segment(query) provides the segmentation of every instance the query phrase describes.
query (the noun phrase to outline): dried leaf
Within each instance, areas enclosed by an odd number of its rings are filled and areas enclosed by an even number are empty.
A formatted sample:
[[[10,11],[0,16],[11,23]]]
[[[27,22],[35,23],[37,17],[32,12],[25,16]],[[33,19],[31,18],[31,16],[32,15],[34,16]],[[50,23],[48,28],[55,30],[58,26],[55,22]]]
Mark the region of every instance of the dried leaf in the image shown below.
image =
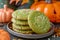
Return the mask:
[[[11,3],[16,2],[16,4],[21,0],[10,0],[10,4],[13,4]]]
[[[29,0],[23,0],[22,5],[29,2]]]

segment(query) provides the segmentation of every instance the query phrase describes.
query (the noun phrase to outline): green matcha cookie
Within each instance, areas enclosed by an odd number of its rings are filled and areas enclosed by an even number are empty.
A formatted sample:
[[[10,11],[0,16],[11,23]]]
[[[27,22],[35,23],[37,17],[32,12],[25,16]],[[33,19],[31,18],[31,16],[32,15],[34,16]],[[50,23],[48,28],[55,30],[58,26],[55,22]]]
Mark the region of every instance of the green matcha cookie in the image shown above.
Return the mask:
[[[38,11],[34,11],[30,12],[30,13],[28,17],[28,23],[30,27],[34,32],[39,34],[43,34],[49,31],[51,27],[49,19],[42,13]]]
[[[30,11],[33,11],[29,9],[19,9],[21,10],[16,10],[16,11],[12,13],[12,17],[18,19],[23,20],[27,20],[28,16]]]
[[[16,24],[21,25],[28,25],[28,21],[17,20],[17,19],[12,18],[12,20],[11,21]]]
[[[18,30],[14,28],[13,29],[13,30],[19,33],[28,34],[32,34],[34,32],[32,31],[26,31]]]
[[[30,30],[32,29],[28,26],[24,26],[20,25],[12,24],[13,28],[21,30]]]

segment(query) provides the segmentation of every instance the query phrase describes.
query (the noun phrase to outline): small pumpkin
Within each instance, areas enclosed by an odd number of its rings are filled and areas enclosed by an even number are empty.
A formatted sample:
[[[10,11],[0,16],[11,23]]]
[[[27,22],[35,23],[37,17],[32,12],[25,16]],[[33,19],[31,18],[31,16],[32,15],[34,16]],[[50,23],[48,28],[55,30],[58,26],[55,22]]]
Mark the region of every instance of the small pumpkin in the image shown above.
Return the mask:
[[[13,10],[13,9],[8,8],[7,5],[4,5],[4,8],[0,9],[0,22],[9,22],[10,21],[12,16],[11,17]]]
[[[57,2],[52,2],[52,0],[44,0],[47,2],[45,3],[41,3],[43,4],[34,5],[37,7],[32,7],[31,5],[32,8],[30,9],[37,10],[43,12],[44,12],[45,15],[49,18],[51,22],[58,23],[60,23],[60,2],[56,1]]]
[[[10,36],[9,33],[2,29],[0,29],[0,40],[10,40]]]
[[[41,1],[37,2],[39,1],[35,2],[31,5],[31,7],[29,8],[34,9],[38,6],[35,6],[41,4],[45,3],[45,1]]]

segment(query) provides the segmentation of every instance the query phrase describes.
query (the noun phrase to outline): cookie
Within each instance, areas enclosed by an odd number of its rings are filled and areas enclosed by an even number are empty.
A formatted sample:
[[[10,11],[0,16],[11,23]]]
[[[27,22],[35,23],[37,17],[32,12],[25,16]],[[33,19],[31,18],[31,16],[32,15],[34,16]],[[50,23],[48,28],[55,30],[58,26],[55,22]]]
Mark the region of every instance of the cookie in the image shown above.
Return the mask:
[[[34,32],[32,31],[26,31],[18,30],[14,28],[13,29],[13,30],[19,33],[26,34],[32,34]]]
[[[21,25],[28,25],[28,21],[17,20],[17,19],[12,18],[12,20],[11,21],[16,24]]]
[[[13,25],[12,23],[13,28],[21,30],[30,30],[32,29],[28,26],[17,25],[13,23]]]
[[[47,33],[50,29],[51,27],[50,22],[48,18],[48,17],[45,16],[44,13],[42,13],[38,11],[33,11],[29,14],[28,19],[28,23],[30,27],[35,33],[42,34]]]
[[[33,10],[27,9],[19,9],[21,10],[16,10],[16,11],[12,13],[12,17],[18,19],[23,20],[27,20],[28,18],[29,12]]]

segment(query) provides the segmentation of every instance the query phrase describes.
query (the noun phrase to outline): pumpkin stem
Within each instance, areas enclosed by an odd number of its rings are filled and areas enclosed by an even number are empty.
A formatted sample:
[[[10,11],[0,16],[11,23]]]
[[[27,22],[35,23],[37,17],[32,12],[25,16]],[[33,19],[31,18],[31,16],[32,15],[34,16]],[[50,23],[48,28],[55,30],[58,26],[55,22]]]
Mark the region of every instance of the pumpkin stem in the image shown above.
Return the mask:
[[[8,5],[4,5],[4,11],[5,13],[8,7],[6,6]]]
[[[51,0],[45,0],[45,2],[50,3],[53,1]]]

